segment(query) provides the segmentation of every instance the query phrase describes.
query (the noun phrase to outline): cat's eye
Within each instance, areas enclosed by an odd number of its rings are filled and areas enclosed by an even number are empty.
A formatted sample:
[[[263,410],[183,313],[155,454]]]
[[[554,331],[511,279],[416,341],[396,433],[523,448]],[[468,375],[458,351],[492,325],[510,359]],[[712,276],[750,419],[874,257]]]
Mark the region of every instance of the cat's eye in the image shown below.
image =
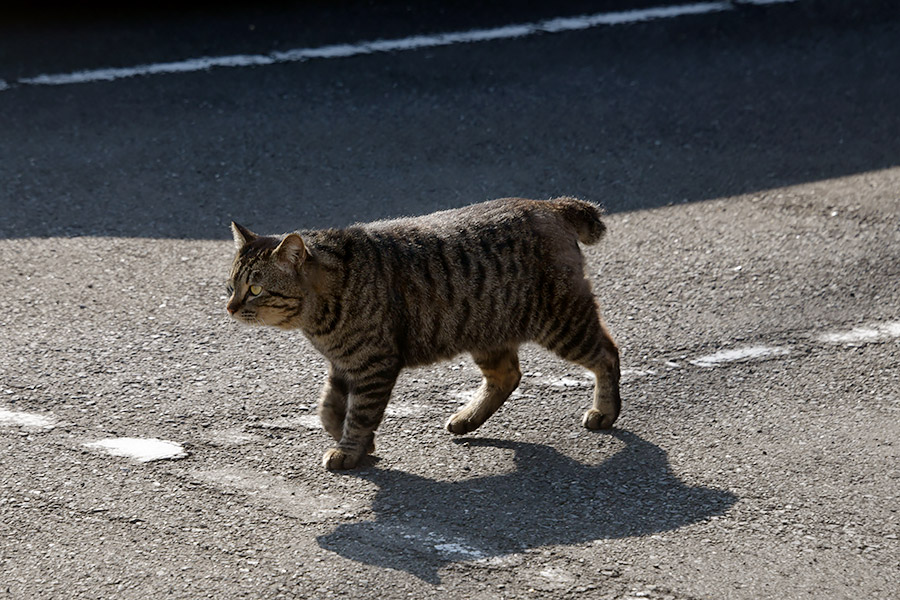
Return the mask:
[[[249,288],[250,295],[254,296],[258,296],[262,291],[262,290],[261,286],[257,285],[251,285]]]

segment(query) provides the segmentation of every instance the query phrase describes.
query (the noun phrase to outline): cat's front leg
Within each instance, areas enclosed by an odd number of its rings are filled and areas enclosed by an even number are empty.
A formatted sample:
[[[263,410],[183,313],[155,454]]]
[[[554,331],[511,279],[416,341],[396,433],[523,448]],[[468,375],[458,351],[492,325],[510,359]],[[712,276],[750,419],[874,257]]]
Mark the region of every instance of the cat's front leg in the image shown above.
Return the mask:
[[[336,373],[334,367],[330,365],[328,377],[321,391],[318,407],[318,414],[323,427],[338,443],[342,436],[349,390],[349,385],[345,378]]]
[[[372,366],[366,372],[350,376],[349,390],[343,427],[337,447],[327,451],[323,457],[323,466],[331,470],[350,469],[355,467],[363,456],[374,451],[374,434],[382,419],[400,368],[393,360],[386,364]]]

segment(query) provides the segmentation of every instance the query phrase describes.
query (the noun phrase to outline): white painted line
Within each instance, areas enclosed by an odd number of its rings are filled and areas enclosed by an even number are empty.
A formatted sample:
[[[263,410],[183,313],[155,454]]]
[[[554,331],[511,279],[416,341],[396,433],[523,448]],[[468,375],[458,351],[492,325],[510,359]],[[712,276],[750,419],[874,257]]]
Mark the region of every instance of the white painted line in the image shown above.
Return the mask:
[[[177,443],[153,438],[111,438],[84,444],[85,447],[102,450],[114,456],[131,458],[141,462],[185,458],[187,454],[181,445]]]
[[[244,432],[242,428],[233,428],[224,430],[216,430],[208,431],[203,435],[204,439],[215,445],[224,446],[238,446],[247,444],[258,440],[259,436],[249,433]]]
[[[900,321],[891,321],[893,322],[878,323],[854,328],[848,331],[822,334],[817,338],[819,342],[838,344],[847,344],[873,342],[900,337]]]
[[[366,508],[366,502],[360,498],[338,498],[323,492],[320,488],[313,486],[308,487],[298,481],[287,481],[282,477],[261,473],[248,469],[226,468],[204,471],[193,471],[192,475],[205,483],[224,490],[242,492],[254,503],[283,512],[303,522],[310,523],[334,523],[337,519],[354,517]]]
[[[426,414],[430,408],[417,403],[397,401],[388,405],[385,411],[385,415],[393,417],[403,417]]]
[[[54,418],[31,413],[5,410],[0,408],[0,427],[7,426],[14,426],[32,429],[51,429],[55,426],[56,422]]]
[[[267,429],[296,429],[300,428],[311,429],[322,429],[320,420],[318,416],[314,414],[308,414],[295,417],[283,417],[272,420],[261,422],[256,426]]]
[[[584,379],[580,380],[569,377],[551,377],[541,380],[531,382],[538,385],[548,385],[561,388],[584,387],[594,387],[593,376],[588,374],[589,379]]]
[[[456,558],[460,557],[465,560],[476,560],[485,558],[486,554],[479,550],[458,542],[447,542],[434,545],[434,549],[440,553],[446,555]]]
[[[456,398],[458,402],[463,403],[467,403],[475,398],[477,393],[477,389],[471,389],[457,392],[453,392],[449,394],[451,397]]]
[[[539,572],[540,576],[554,583],[561,584],[571,584],[575,582],[576,576],[572,573],[560,567],[550,567]],[[627,599],[632,596],[626,596]]]
[[[640,378],[649,376],[656,375],[656,371],[651,369],[622,368],[620,373],[622,381],[629,381]]]
[[[785,355],[790,352],[789,348],[772,346],[754,346],[720,351],[713,354],[700,357],[689,361],[691,364],[702,367],[715,367],[734,362],[759,359]]]
[[[448,539],[439,533],[427,530],[423,527],[411,527],[408,523],[396,524],[388,524],[372,522],[372,527],[381,535],[377,536],[383,540],[391,540],[402,547],[412,545],[415,552],[427,551],[431,549],[451,560],[482,560],[488,557],[489,553],[469,545],[465,539]]]
[[[19,79],[17,83],[31,85],[60,85],[104,81],[109,81],[143,75],[167,74],[203,71],[216,67],[234,67],[268,65],[273,64],[278,61],[270,57],[255,55],[240,55],[236,56],[212,57],[203,57],[175,62],[151,64],[125,68],[107,68],[75,72],[66,74],[44,75],[39,75],[35,77]]]
[[[216,68],[259,66],[319,59],[343,58],[384,52],[407,51],[459,44],[521,38],[542,34],[575,31],[604,26],[623,25],[693,15],[698,15],[735,10],[736,3],[724,1],[687,4],[550,19],[534,23],[516,24],[493,28],[415,36],[390,40],[363,41],[356,43],[331,45],[315,48],[301,48],[264,54],[193,58],[174,62],[139,65],[131,67],[94,69],[60,74],[44,74],[17,80],[18,85],[64,85],[115,80],[139,76],[195,72]],[[741,3],[759,5],[792,3],[798,0],[746,0]],[[0,80],[0,91],[13,87]]]

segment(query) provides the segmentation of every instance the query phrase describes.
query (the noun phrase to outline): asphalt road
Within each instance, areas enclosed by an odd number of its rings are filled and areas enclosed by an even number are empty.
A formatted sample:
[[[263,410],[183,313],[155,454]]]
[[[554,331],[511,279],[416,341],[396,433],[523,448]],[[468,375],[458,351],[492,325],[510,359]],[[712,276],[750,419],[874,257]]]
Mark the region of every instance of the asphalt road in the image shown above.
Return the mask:
[[[900,596],[900,418],[900,18],[888,3],[807,2],[761,6],[485,42],[44,86],[39,76],[168,63],[202,57],[251,55],[479,29],[651,6],[651,2],[607,1],[521,7],[510,4],[363,3],[198,7],[183,13],[156,7],[102,14],[6,14],[0,22],[0,560],[0,598],[633,598],[672,599],[895,598]],[[515,396],[474,435],[454,440],[442,425],[478,384],[477,370],[467,356],[402,375],[378,438],[378,453],[361,470],[329,474],[319,464],[329,441],[313,416],[325,365],[300,334],[240,327],[224,312],[231,218],[264,233],[433,211],[500,196],[545,197],[564,194],[600,201],[608,208],[608,237],[586,251],[588,272],[623,354],[623,413],[612,433],[589,432],[578,425],[592,384],[583,372],[530,345],[522,353],[523,380]],[[143,463],[88,445],[119,437],[173,441],[172,457]]]

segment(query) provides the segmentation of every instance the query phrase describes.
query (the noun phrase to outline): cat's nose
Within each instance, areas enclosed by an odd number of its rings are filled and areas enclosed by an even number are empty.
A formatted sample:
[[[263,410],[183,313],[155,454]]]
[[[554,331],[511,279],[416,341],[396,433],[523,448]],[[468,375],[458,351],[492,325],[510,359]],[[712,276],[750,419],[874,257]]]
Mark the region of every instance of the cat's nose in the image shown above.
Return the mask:
[[[226,307],[227,312],[231,315],[232,315],[236,312],[238,308],[236,304],[228,303]]]

